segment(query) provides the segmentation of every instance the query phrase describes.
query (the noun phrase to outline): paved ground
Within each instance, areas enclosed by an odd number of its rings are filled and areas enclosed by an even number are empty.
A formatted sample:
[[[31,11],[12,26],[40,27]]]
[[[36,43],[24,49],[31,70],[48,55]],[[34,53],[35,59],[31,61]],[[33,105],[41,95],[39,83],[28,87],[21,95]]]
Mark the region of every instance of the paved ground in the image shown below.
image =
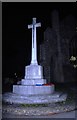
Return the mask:
[[[47,116],[43,115],[45,116],[31,116],[19,115],[5,114],[5,118],[7,118],[8,115],[8,118],[76,118],[76,113],[77,111],[71,111],[69,112],[60,113],[52,115],[51,114]]]

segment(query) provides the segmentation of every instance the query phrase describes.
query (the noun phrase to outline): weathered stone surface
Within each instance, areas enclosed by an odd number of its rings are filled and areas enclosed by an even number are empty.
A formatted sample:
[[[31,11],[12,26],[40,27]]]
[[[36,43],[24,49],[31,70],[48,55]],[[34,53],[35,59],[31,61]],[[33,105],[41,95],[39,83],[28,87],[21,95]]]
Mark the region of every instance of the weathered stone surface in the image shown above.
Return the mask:
[[[25,79],[42,79],[43,77],[43,70],[42,66],[41,66],[37,64],[30,64],[30,65],[25,67]]]
[[[26,95],[24,96],[29,95],[39,95],[40,94],[41,95],[50,94],[54,92],[54,85],[49,85],[51,86],[47,85],[49,86],[38,86],[32,85],[34,86],[30,85],[32,86],[28,85],[30,86],[26,85],[28,86],[23,85],[25,86],[21,85],[13,85],[13,93],[21,95]]]
[[[22,85],[33,85],[40,84],[43,85],[41,84],[46,84],[46,79],[22,79],[21,82]]]
[[[6,102],[8,102],[12,104],[12,103],[21,104],[37,104],[50,103],[58,102],[65,101],[67,97],[67,94],[57,93],[55,91],[55,93],[47,95],[27,95],[29,96],[15,94],[13,93],[7,93],[3,96],[3,100]]]

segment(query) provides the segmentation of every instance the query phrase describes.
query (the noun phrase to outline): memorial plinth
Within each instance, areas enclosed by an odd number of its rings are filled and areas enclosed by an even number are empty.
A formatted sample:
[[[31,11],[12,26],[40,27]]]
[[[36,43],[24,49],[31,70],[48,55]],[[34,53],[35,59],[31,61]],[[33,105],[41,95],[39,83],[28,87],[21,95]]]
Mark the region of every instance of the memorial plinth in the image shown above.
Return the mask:
[[[13,85],[13,93],[17,94],[26,95],[40,95],[38,94],[42,95],[46,94],[50,94],[54,92],[54,85],[53,84],[51,85],[46,86],[44,85],[48,82],[47,81],[46,79],[43,79],[43,70],[42,66],[41,66],[37,64],[31,64],[28,66],[26,66],[25,71],[25,75],[24,79],[21,80],[21,85]]]
[[[30,64],[30,65],[25,67],[25,75],[24,79],[21,80],[21,84],[24,85],[33,85],[40,84],[44,84],[47,82],[45,81],[47,80],[43,79],[43,70],[42,66],[41,66],[37,64]]]
[[[5,102],[14,103],[23,103],[27,104],[31,103],[29,104],[40,103],[48,103],[61,101],[65,101],[66,99],[66,95],[62,95],[62,93],[56,93],[55,95],[55,91],[54,87],[55,88],[54,84],[51,84],[47,85],[47,80],[43,78],[43,67],[39,65],[38,66],[37,57],[37,49],[36,34],[36,27],[40,27],[41,25],[41,23],[36,23],[36,18],[33,18],[33,22],[32,25],[28,25],[28,28],[32,28],[32,50],[31,61],[30,65],[26,66],[25,69],[25,75],[24,79],[21,80],[20,83],[21,84],[13,85],[13,93],[8,93],[4,94],[3,99]]]

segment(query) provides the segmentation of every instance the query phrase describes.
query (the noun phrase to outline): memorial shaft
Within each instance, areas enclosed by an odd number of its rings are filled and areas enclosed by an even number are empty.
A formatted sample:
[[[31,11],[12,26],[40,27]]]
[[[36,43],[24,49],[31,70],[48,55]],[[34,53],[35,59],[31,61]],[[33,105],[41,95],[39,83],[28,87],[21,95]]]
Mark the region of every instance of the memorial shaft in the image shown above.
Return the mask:
[[[36,27],[40,27],[41,25],[41,23],[36,23],[36,18],[33,18],[33,21],[31,25],[28,25],[29,30],[31,27],[32,29],[32,51],[31,60],[31,64],[37,64],[37,46],[36,33]]]

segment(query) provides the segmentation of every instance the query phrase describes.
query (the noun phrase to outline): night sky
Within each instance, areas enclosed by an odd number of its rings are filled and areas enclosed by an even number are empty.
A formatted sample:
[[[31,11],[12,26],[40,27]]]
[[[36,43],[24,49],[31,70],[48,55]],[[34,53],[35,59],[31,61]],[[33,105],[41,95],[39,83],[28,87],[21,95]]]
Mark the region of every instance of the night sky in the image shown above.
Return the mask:
[[[31,29],[28,29],[28,24],[31,24],[32,22],[32,18],[35,17],[37,18],[37,22],[41,22],[41,27],[39,28],[37,28],[37,38],[38,46],[43,42],[44,38],[43,39],[44,31],[48,26],[51,26],[51,12],[55,9],[59,11],[60,19],[61,20],[66,16],[69,14],[71,14],[75,15],[75,10],[76,8],[75,3],[55,3],[36,3],[32,2],[34,3],[28,2],[30,3],[24,2],[26,3],[22,2],[13,3],[15,2],[10,3],[6,2],[7,3],[3,3],[2,8],[2,52],[2,63],[3,77],[11,77],[14,75],[15,71],[19,77],[22,76],[24,77],[24,74],[25,66],[30,64],[31,56],[31,37]]]

